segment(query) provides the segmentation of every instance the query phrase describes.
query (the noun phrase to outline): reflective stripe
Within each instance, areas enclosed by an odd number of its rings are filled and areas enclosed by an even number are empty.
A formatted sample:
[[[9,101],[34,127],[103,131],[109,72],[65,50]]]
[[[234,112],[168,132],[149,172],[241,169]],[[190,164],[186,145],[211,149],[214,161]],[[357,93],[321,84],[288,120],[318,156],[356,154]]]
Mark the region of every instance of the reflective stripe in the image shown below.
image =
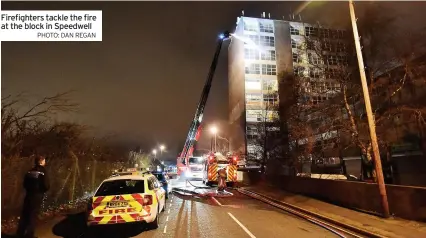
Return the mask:
[[[144,220],[144,217],[151,215],[151,205],[143,206],[143,194],[126,194],[124,195],[119,195],[105,196],[93,197],[93,205],[92,203],[93,210],[89,217],[88,221],[89,225],[123,223],[131,222],[140,221]],[[128,201],[128,207],[107,208],[107,204],[112,201]],[[149,191],[145,194],[153,196],[153,201],[152,205],[156,205],[158,203],[158,199],[156,195],[153,191]],[[161,194],[160,196],[162,197],[165,195]]]
[[[208,170],[208,180],[211,181],[217,181],[217,170],[218,166],[215,162],[214,164],[210,164]]]
[[[228,168],[227,180],[230,181],[234,181],[236,180],[235,175],[235,174],[237,171],[237,169],[235,165],[229,165]]]

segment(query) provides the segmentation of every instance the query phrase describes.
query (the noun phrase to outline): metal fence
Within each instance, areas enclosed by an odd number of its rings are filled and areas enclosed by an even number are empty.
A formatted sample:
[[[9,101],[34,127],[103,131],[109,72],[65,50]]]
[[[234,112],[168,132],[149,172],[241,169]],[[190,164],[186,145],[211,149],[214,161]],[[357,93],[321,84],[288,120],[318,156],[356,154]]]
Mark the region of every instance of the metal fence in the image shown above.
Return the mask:
[[[103,180],[111,175],[113,170],[125,167],[125,164],[120,162],[111,162],[99,161],[83,158],[79,158],[74,160],[66,159],[56,159],[48,162],[46,168],[50,178],[50,188],[45,197],[43,205],[43,210],[50,209],[65,204],[73,203],[82,199],[86,199],[98,186]],[[33,160],[26,158],[2,158],[1,185],[2,192],[1,195],[2,215],[3,219],[7,219],[8,217],[19,216],[25,193],[23,186],[23,179],[25,174],[33,165]]]

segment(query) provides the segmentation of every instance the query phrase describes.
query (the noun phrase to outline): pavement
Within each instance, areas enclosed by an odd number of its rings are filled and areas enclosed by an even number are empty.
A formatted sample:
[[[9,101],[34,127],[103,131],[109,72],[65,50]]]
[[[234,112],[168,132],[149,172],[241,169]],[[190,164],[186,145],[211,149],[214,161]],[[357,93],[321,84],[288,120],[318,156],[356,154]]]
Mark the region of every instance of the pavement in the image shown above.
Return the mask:
[[[338,237],[333,233],[309,222],[301,219],[269,205],[241,194],[234,190],[230,190],[227,196],[218,197],[204,196],[182,195],[177,193],[170,196],[167,201],[166,210],[160,215],[160,228],[153,230],[149,230],[142,224],[101,226],[97,229],[86,229],[83,213],[70,214],[66,216],[61,216],[39,223],[36,233],[39,237],[48,238],[54,237],[75,238],[79,237],[84,238],[106,237],[110,238],[139,237],[220,237],[248,237],[252,238],[261,237],[274,237],[285,238],[304,237],[308,238],[329,237]],[[209,193],[215,192],[215,188],[207,188],[202,192]],[[1,237],[14,237],[3,233]],[[195,186],[202,186],[201,182],[197,182]],[[182,186],[177,183],[176,187]]]
[[[261,186],[245,187],[244,189],[265,195],[279,201],[284,202],[321,215],[339,222],[378,234],[385,237],[394,238],[421,238],[426,237],[426,223],[417,222],[393,217],[388,219],[380,218],[380,217],[349,209],[338,206],[308,197],[286,192],[272,186],[265,185]]]

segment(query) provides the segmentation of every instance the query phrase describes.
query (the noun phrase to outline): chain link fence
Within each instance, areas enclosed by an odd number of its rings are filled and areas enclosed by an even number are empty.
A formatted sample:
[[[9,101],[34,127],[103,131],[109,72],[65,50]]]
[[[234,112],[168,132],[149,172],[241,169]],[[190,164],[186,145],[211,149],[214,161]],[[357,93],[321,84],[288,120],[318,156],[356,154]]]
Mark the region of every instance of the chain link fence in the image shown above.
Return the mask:
[[[48,161],[46,168],[49,174],[51,188],[47,193],[45,197],[42,209],[43,211],[56,209],[62,205],[75,203],[87,200],[103,180],[111,175],[114,170],[126,167],[126,164],[122,162],[113,162],[99,161],[83,158],[79,158],[75,160],[66,159],[59,159]],[[25,193],[23,186],[23,181],[25,173],[34,166],[32,159],[24,158],[5,158],[1,158],[2,169],[1,190],[2,188],[1,201],[2,209],[1,211],[3,219],[6,219],[19,216],[20,214]]]

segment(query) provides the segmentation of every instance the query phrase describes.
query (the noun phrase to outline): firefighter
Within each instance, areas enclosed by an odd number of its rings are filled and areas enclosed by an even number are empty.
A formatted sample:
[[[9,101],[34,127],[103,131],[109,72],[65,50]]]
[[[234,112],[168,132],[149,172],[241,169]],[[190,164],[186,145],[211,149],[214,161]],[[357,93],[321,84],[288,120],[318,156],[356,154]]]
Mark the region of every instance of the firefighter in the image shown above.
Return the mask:
[[[224,190],[226,186],[226,180],[227,176],[226,169],[224,168],[218,170],[218,180],[219,178],[218,186],[218,191],[224,191]]]
[[[49,190],[50,187],[48,175],[45,168],[46,161],[45,157],[41,156],[35,156],[35,166],[25,174],[24,180],[24,186],[26,193],[17,233],[18,237],[32,238],[36,237],[34,235],[37,217],[41,207],[45,193]]]

